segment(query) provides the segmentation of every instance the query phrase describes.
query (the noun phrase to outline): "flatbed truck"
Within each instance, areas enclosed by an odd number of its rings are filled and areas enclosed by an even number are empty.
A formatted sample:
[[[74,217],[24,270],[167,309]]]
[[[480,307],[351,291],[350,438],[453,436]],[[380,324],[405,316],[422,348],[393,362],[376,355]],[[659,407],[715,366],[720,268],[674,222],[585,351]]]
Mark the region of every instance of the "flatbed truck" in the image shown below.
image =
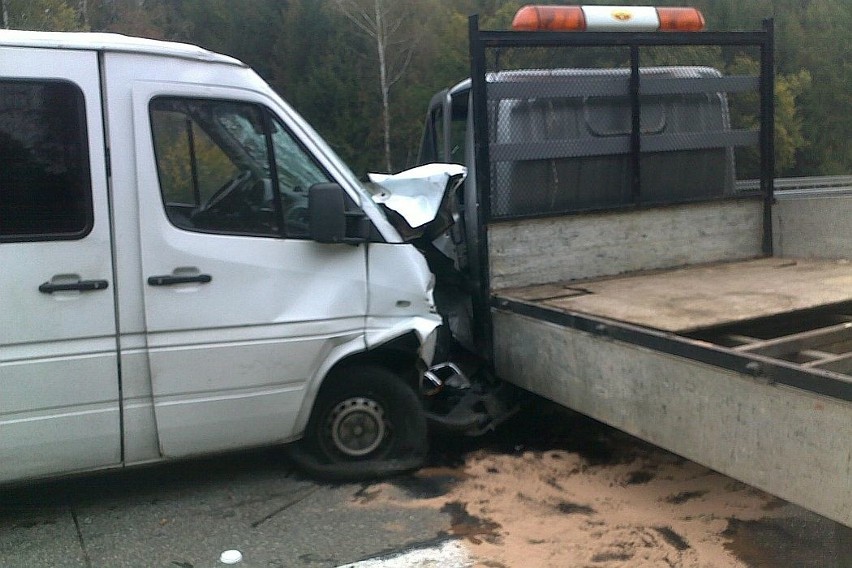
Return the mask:
[[[497,377],[846,525],[852,526],[852,217],[852,193],[836,189],[775,193],[773,186],[773,45],[771,21],[757,32],[541,31],[482,31],[475,16],[470,19],[471,78],[431,99],[419,161],[455,162],[469,167],[467,182],[451,202],[456,225],[434,245],[452,259],[453,290],[440,294],[442,271],[437,267],[439,310],[458,341],[489,360]],[[748,49],[756,74],[724,73],[724,62],[736,61]],[[670,66],[671,54],[688,60],[689,65]],[[705,62],[718,57],[721,72]]]

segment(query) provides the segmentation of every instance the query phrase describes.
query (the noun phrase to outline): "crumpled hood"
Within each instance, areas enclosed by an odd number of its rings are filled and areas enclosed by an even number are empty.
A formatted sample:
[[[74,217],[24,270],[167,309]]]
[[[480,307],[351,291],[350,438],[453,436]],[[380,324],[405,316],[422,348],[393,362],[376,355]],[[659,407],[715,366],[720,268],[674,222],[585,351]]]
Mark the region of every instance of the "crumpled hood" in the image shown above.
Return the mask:
[[[439,214],[445,194],[453,192],[464,180],[467,172],[467,167],[456,164],[433,163],[416,167],[393,175],[369,173],[369,178],[375,187],[372,197],[374,201],[398,213],[413,230],[432,222]]]

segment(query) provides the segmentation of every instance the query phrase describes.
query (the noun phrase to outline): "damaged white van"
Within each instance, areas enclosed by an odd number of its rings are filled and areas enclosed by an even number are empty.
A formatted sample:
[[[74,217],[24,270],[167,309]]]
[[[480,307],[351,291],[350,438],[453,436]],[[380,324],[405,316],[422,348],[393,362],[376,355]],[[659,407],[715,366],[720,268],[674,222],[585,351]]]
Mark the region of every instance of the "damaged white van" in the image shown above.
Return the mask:
[[[424,371],[430,393],[441,389],[442,378],[462,379],[451,365],[429,373],[441,319],[433,305],[433,278],[422,255],[399,234],[365,188],[312,129],[244,63],[192,46],[112,35],[1,31],[0,37],[0,482],[10,482],[299,440],[297,459],[313,473],[340,478],[392,473],[418,466],[426,454],[428,415],[421,400]],[[434,167],[424,174],[451,184],[464,174],[457,165],[437,174]],[[478,416],[451,423],[471,426]]]

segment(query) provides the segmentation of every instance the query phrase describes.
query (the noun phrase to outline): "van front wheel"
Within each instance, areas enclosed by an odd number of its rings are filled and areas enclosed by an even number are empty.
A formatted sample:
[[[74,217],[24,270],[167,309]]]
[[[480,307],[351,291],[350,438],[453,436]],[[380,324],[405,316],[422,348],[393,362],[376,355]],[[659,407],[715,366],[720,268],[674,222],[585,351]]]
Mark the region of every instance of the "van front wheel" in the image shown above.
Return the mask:
[[[426,422],[420,402],[412,389],[390,371],[377,366],[360,366],[340,369],[327,378],[316,399],[303,439],[291,447],[291,455],[298,465],[316,477],[333,480],[356,480],[388,476],[421,467],[426,458],[428,442]]]

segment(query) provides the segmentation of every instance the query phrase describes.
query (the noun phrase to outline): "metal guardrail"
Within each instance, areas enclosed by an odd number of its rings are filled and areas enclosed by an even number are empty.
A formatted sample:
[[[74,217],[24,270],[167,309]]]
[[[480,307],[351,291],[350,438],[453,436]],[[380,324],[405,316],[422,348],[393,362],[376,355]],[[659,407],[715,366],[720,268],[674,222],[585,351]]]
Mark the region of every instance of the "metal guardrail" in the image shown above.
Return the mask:
[[[776,178],[774,182],[775,196],[780,199],[798,197],[817,194],[825,196],[852,194],[852,175],[840,175],[836,176],[819,176],[788,178]],[[759,191],[759,180],[737,180],[736,185],[736,192]]]

